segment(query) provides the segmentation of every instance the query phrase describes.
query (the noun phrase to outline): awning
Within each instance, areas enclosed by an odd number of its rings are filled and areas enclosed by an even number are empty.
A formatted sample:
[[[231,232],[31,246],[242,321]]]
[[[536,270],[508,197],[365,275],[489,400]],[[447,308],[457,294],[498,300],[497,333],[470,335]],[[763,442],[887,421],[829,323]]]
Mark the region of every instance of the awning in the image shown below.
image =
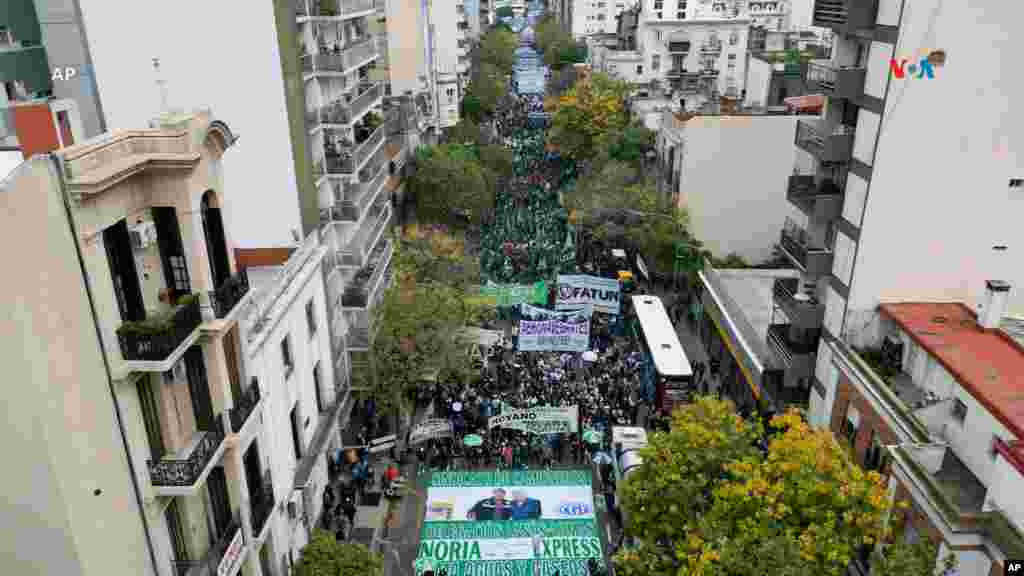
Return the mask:
[[[805,113],[810,113],[821,112],[824,106],[825,100],[825,95],[806,95],[786,98],[783,101],[787,109],[792,112]]]

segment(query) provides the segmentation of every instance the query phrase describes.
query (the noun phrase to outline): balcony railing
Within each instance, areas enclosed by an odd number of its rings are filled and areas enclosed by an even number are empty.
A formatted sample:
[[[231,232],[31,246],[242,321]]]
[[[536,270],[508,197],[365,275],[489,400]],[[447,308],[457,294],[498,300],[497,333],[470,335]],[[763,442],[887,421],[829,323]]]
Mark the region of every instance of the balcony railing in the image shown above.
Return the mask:
[[[238,547],[237,539],[242,537],[240,529],[241,525],[237,518],[234,518],[222,537],[213,544],[207,552],[202,560],[194,561],[171,561],[177,576],[217,576],[227,572],[227,566],[222,572],[221,563],[225,561],[229,562],[233,560],[224,557],[233,544]]]
[[[816,205],[825,200],[832,200],[832,209],[822,208],[826,213],[821,213],[825,217],[831,218],[838,215],[842,207],[841,202],[843,190],[832,178],[825,178],[818,181],[818,177],[814,175],[806,175],[796,174],[789,177],[787,188],[787,199],[807,214],[814,214],[816,210]]]
[[[349,124],[366,112],[377,99],[381,98],[383,93],[380,83],[362,83],[357,88],[358,96],[348,102],[337,101],[313,111],[307,115],[307,119],[311,125],[320,124]]]
[[[829,28],[841,34],[851,34],[861,30],[869,30],[874,28],[878,9],[878,0],[815,0],[813,10],[812,25],[818,27]]]
[[[229,409],[228,413],[231,426],[232,432],[236,434],[240,433],[249,417],[261,399],[258,382],[253,381],[235,402],[233,408]]]
[[[137,322],[125,322],[117,330],[118,339],[123,357],[129,361],[162,361],[168,358],[193,332],[202,322],[199,298],[194,296],[187,302],[161,318],[150,318]]]
[[[303,72],[335,72],[344,73],[359,67],[378,55],[377,50],[377,44],[371,36],[337,51],[325,52],[314,54],[307,54],[302,57]]]
[[[179,487],[189,487],[194,486],[210,463],[224,440],[223,418],[217,417],[211,425],[212,430],[200,432],[202,436],[187,458],[182,459],[166,458],[156,461],[151,460],[147,461],[152,486]]]
[[[383,284],[382,280],[389,264],[393,251],[393,243],[388,240],[378,244],[367,260],[367,265],[357,273],[342,295],[342,306],[346,308],[365,308],[369,306],[377,292]]]
[[[797,124],[796,139],[796,145],[810,153],[823,162],[836,163],[844,163],[850,160],[854,138],[854,130],[842,124],[830,129],[820,120],[813,121],[802,120]]]
[[[309,5],[307,8],[307,0],[295,0],[296,14],[297,17],[342,17],[357,13],[364,12],[375,9],[375,4],[374,0],[308,0]]]
[[[222,319],[228,316],[235,307],[248,293],[250,289],[250,285],[246,270],[242,269],[226,281],[214,291],[210,292],[210,296],[211,304],[217,317]]]
[[[261,480],[261,484],[258,488],[259,498],[254,498],[250,497],[251,511],[250,517],[253,536],[258,539],[261,534],[262,530],[273,511],[276,504],[271,477],[268,470]]]
[[[866,72],[866,68],[860,67],[835,67],[829,62],[812,62],[808,64],[807,81],[809,91],[813,93],[819,92],[832,97],[853,100],[863,95]]]
[[[783,310],[792,323],[802,329],[816,329],[821,327],[824,315],[824,306],[811,295],[798,292],[799,282],[796,278],[780,278],[775,280],[773,287],[773,295],[775,303]]]
[[[820,330],[813,330],[803,331],[803,338],[798,339],[792,336],[792,326],[788,324],[771,324],[768,329],[768,341],[773,344],[781,358],[786,365],[791,365],[809,355],[816,354],[820,338]]]
[[[371,166],[367,176],[371,178],[365,181],[361,179],[357,182],[349,185],[346,191],[346,201],[352,203],[356,220],[373,204],[388,177],[388,164],[382,161],[378,164]]]
[[[831,250],[821,247],[815,246],[806,231],[788,218],[780,236],[780,244],[793,260],[811,276],[821,276],[829,273],[831,269],[832,255]]]
[[[325,154],[323,162],[314,165],[314,171],[318,176],[324,173],[331,174],[352,174],[361,168],[366,161],[377,149],[383,142],[386,135],[390,129],[390,125],[387,121],[378,127],[364,140],[356,145],[354,149],[350,148],[342,151],[338,156]],[[318,169],[322,172],[317,173]]]

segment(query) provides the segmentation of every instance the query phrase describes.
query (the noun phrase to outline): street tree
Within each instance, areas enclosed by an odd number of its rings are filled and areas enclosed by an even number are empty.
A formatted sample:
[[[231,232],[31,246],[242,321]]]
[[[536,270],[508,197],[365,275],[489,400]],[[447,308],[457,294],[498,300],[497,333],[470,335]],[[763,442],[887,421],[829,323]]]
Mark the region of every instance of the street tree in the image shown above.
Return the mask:
[[[466,97],[471,99],[471,104],[463,103],[463,110],[470,118],[479,123],[487,117],[492,115],[508,92],[508,84],[507,73],[496,65],[489,62],[481,62],[472,72],[467,90]]]
[[[384,562],[381,556],[372,552],[363,544],[338,542],[334,535],[322,530],[315,530],[308,544],[302,549],[299,559],[294,568],[294,576],[384,576]]]
[[[625,102],[628,86],[623,82],[614,80],[601,73],[593,73],[589,79],[579,81],[569,90],[559,97],[549,99],[544,106],[552,114],[548,137],[548,145],[578,162],[585,162],[594,159],[600,151],[606,148],[613,137],[623,130],[628,124],[628,115]]]
[[[495,67],[504,75],[512,72],[516,59],[515,52],[518,46],[518,36],[506,28],[492,28],[481,38],[475,50],[476,59],[478,64],[488,64]]]
[[[493,177],[480,162],[475,150],[477,146],[470,144],[452,143],[436,146],[422,147],[417,150],[412,163],[413,169],[408,181],[410,193],[414,199],[418,218],[440,223],[463,225],[470,223],[479,223],[493,207],[495,189],[493,183]]]
[[[919,545],[891,541],[888,519],[895,507],[888,497],[886,485],[878,473],[862,471],[828,430],[812,429],[795,410],[773,418],[767,430],[736,415],[730,401],[701,397],[674,412],[670,432],[653,434],[649,446],[640,451],[645,463],[620,486],[620,498],[628,518],[627,533],[642,542],[637,548],[620,551],[614,559],[618,573],[627,576],[736,576],[749,573],[753,565],[761,573],[786,576],[841,575],[860,548],[886,542],[885,556],[923,558],[927,555],[905,552]],[[922,571],[913,562],[902,562],[903,568],[886,576],[924,576],[936,573],[935,555]]]

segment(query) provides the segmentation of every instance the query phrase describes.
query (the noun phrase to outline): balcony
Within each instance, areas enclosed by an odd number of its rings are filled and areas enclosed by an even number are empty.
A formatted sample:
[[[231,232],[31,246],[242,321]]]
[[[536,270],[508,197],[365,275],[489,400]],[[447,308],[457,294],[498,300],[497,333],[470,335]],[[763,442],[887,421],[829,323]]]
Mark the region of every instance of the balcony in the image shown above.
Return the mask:
[[[808,63],[807,81],[808,91],[812,93],[821,93],[829,97],[851,100],[855,100],[863,95],[866,72],[866,68],[856,67],[835,66],[830,61],[817,61]]]
[[[148,460],[147,465],[151,483],[157,494],[162,496],[191,495],[203,484],[214,464],[223,453],[225,436],[223,417],[216,417],[209,427],[209,431],[198,431],[190,447],[176,455],[163,458],[157,461]]]
[[[812,26],[828,28],[840,34],[853,34],[862,30],[870,30],[874,28],[877,15],[878,5],[877,0],[815,0],[812,15]]]
[[[827,127],[822,120],[800,120],[797,126],[795,144],[817,158],[822,162],[831,163],[847,163],[851,157],[854,138],[854,130],[844,125],[839,125],[834,128]]]
[[[351,281],[347,283],[345,291],[342,296],[342,308],[362,309],[367,308],[375,299],[375,297],[384,285],[385,272],[390,264],[394,249],[392,240],[386,240],[377,245],[367,259],[367,264],[356,273]]]
[[[348,125],[360,118],[373,104],[383,96],[383,90],[380,83],[361,83],[357,87],[358,96],[343,101],[337,101],[319,108],[307,114],[307,121],[312,128],[323,124]]]
[[[240,397],[235,400],[233,408],[227,410],[231,427],[232,434],[240,434],[243,430],[246,423],[259,404],[261,397],[259,386],[257,381],[253,380],[249,386],[242,393]]]
[[[195,294],[181,299],[181,304],[161,314],[152,316],[140,321],[124,322],[116,331],[122,355],[127,362],[152,362],[163,363],[171,359],[180,357],[195,340],[197,336],[196,330],[202,322],[199,299]]]
[[[258,542],[262,541],[266,535],[264,529],[270,525],[267,521],[274,510],[276,502],[273,490],[273,486],[269,470],[267,471],[262,478],[260,487],[250,487],[250,490],[257,489],[257,497],[250,496],[250,521],[254,539]]]
[[[300,19],[317,18],[345,18],[376,9],[374,0],[295,0],[296,17]]]
[[[810,276],[819,277],[830,273],[833,254],[831,250],[814,244],[805,230],[797,225],[794,221],[787,219],[780,236],[780,244],[784,251],[795,265],[803,270]]]
[[[323,461],[322,456],[326,449],[328,439],[332,436],[332,432],[337,435],[338,423],[346,421],[354,403],[354,398],[344,390],[336,390],[333,402],[322,412],[318,416],[317,426],[312,439],[297,466],[295,473],[293,486],[295,490],[304,490],[309,483],[313,469],[318,463]]]
[[[337,73],[342,74],[347,73],[368,63],[378,56],[377,44],[372,36],[352,43],[343,48],[330,51],[323,49],[320,53],[302,55],[303,72],[307,74],[320,73]]]
[[[325,130],[324,158],[314,163],[314,175],[318,178],[328,174],[352,174],[361,169],[366,162],[378,149],[383,143],[386,135],[391,131],[389,122],[384,122],[369,133],[365,132],[366,128],[359,126],[355,127],[356,139],[355,144],[347,146],[343,143],[336,145],[330,140],[336,136],[331,131]]]
[[[711,42],[713,43],[708,43],[701,46],[700,51],[701,55],[711,55],[716,56],[721,54],[723,50],[723,46],[721,42]]]
[[[820,338],[820,329],[810,330],[802,330],[790,324],[771,324],[768,328],[767,339],[781,361],[787,368],[792,369],[802,366],[808,368],[813,366],[813,357],[817,351]]]
[[[819,183],[818,176],[794,174],[788,178],[787,193],[787,200],[805,213],[810,215],[815,214],[818,205],[828,204],[826,212],[823,216],[830,219],[838,216],[841,211],[843,190],[832,178],[822,178]]]
[[[382,160],[373,162],[362,170],[359,180],[338,187],[340,200],[335,201],[333,205],[327,208],[321,209],[320,215],[321,225],[333,222],[358,222],[377,198],[388,178],[388,164]]]
[[[240,522],[235,518],[228,527],[223,536],[212,544],[202,560],[194,561],[171,561],[177,576],[216,576],[236,574],[238,568],[244,559],[244,546],[243,535]]]
[[[211,304],[217,318],[222,319],[226,318],[246,296],[250,290],[250,286],[248,276],[246,270],[242,269],[231,277],[215,290],[209,293]]]
[[[718,77],[720,73],[719,69],[709,68],[704,68],[699,73],[701,78],[706,80],[707,79],[714,79]]]
[[[798,292],[799,282],[797,278],[780,278],[775,280],[773,287],[773,301],[784,313],[789,320],[798,328],[808,330],[819,329],[822,325],[825,309],[824,305],[818,301],[814,296]]]

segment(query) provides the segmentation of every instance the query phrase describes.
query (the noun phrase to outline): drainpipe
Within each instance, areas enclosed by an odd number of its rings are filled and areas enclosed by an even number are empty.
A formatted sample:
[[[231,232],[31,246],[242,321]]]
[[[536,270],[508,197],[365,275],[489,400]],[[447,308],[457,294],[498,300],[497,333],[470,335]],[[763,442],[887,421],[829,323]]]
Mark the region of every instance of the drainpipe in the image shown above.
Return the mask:
[[[114,383],[111,377],[112,371],[110,361],[103,343],[103,338],[99,326],[97,309],[91,285],[80,246],[76,240],[74,244],[76,257],[79,265],[97,338],[100,345],[100,351],[106,372],[108,389],[113,403],[119,434],[127,461],[135,497],[142,522],[147,548],[155,575],[160,573],[150,528],[145,512],[145,508],[127,438],[122,411],[118,401]],[[74,233],[75,227],[67,191],[65,174],[60,159],[52,154],[48,154],[58,178],[62,203],[64,207],[65,217],[70,230]]]

